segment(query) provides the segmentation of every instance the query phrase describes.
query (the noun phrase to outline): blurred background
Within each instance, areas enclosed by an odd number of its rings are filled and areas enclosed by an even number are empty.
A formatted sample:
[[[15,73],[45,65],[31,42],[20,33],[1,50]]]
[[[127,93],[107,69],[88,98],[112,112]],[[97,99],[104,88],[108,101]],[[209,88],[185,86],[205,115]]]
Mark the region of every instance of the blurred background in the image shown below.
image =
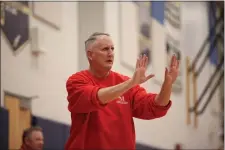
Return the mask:
[[[159,2],[155,1],[151,2],[54,2],[28,2],[24,1],[18,2],[2,1],[1,6],[1,83],[0,128],[0,149],[18,149],[21,144],[22,131],[27,127],[38,125],[43,128],[45,141],[44,149],[62,149],[68,137],[71,123],[69,111],[67,109],[67,94],[65,86],[66,81],[71,74],[87,68],[88,64],[85,54],[84,42],[92,32],[107,32],[111,35],[115,45],[115,59],[113,70],[128,76],[133,74],[136,59],[139,54],[146,54],[149,58],[148,73],[155,73],[155,78],[142,85],[149,92],[159,92],[164,76],[164,72],[170,61],[171,55],[176,54],[180,62],[180,74],[174,86],[171,97],[173,104],[166,117],[147,121],[135,119],[137,148],[154,149],[223,149],[224,139],[224,72],[224,2]]]

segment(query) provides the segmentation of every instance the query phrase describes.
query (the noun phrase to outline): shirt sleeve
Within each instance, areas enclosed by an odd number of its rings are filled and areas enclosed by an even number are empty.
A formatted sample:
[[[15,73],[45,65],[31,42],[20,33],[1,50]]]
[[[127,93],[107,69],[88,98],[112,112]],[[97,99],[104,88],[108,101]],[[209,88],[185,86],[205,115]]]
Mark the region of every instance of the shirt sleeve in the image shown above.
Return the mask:
[[[160,106],[155,103],[155,98],[157,94],[149,93],[147,93],[145,89],[139,86],[136,86],[136,87],[132,89],[131,94],[132,109],[133,117],[137,118],[142,119],[148,120],[162,117],[166,115],[168,111],[172,104],[171,99],[169,102],[167,105],[168,106]]]
[[[76,76],[71,76],[67,81],[66,86],[67,92],[68,94],[67,99],[69,103],[68,108],[70,112],[79,113],[86,113],[98,110],[100,108],[106,106],[102,104],[101,104],[98,98],[98,97],[97,93],[100,88],[99,86],[96,86],[92,84],[81,76],[75,75]]]

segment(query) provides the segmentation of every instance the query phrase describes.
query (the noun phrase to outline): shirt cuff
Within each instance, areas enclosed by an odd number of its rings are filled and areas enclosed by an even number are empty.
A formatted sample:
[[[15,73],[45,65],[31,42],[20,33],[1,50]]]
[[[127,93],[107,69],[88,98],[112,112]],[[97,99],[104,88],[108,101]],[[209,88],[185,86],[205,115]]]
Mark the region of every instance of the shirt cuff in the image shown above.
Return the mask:
[[[170,99],[169,102],[166,106],[161,106],[157,104],[156,103],[154,99],[153,104],[153,106],[158,109],[164,110],[168,110],[171,106],[172,105],[172,101]]]
[[[93,94],[95,94],[96,95],[94,99],[92,99],[92,102],[99,108],[101,108],[107,106],[107,102],[106,104],[102,104],[100,100],[99,101],[98,93],[97,95],[98,91],[102,88],[101,87],[97,87],[93,90]]]

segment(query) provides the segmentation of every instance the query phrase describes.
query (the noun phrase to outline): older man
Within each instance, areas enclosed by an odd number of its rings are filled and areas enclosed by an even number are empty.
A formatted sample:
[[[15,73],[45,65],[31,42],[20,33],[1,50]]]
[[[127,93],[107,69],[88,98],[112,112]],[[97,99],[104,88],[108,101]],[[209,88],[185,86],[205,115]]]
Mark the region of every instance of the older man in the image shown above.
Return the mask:
[[[42,128],[41,128],[37,126],[29,128],[25,130],[24,130],[22,138],[22,142],[23,142],[20,150],[42,150],[43,148],[44,140]]]
[[[165,79],[160,91],[159,94],[147,93],[145,89],[138,85],[145,82],[154,76],[153,74],[145,75],[148,59],[146,56],[141,56],[137,59],[136,68],[132,77],[131,78],[111,70],[114,59],[114,45],[108,33],[93,33],[85,42],[85,48],[87,57],[90,65],[89,69],[78,72],[70,76],[67,81],[66,86],[68,94],[67,98],[69,103],[68,108],[71,113],[72,124],[71,127],[70,136],[66,144],[66,149],[127,149],[135,149],[135,129],[133,119],[133,117],[145,120],[149,120],[162,117],[166,114],[171,105],[170,97],[172,85],[176,79],[178,74],[178,69],[179,63],[174,55],[172,59],[170,68],[165,70]]]

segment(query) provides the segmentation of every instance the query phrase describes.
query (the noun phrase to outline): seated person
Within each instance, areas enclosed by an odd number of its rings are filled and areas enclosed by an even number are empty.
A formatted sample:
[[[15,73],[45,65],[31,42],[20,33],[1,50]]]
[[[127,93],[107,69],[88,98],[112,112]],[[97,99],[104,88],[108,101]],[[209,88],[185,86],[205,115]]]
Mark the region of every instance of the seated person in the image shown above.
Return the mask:
[[[24,131],[22,137],[22,145],[20,149],[21,150],[41,150],[43,149],[44,141],[43,133],[42,128],[41,128],[37,126],[29,128],[25,130]]]

